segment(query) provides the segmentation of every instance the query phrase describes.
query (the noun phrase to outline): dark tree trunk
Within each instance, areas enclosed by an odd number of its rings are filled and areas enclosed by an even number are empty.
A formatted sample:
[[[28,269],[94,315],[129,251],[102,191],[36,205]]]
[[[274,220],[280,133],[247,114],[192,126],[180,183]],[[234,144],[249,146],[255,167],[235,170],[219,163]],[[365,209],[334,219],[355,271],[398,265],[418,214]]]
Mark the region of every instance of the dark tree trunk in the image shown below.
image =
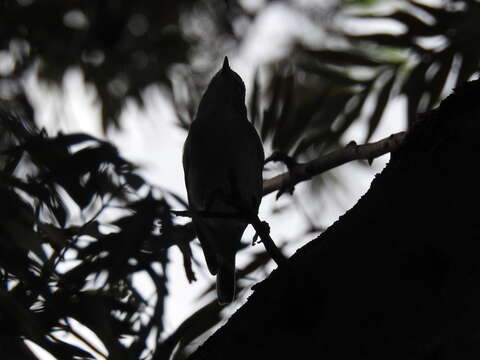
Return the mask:
[[[289,261],[289,266],[274,271],[269,278],[257,286],[249,300],[226,324],[192,355],[191,359],[381,359],[480,359],[480,222],[477,215],[480,202],[479,160],[480,156],[480,81],[474,81],[456,90],[437,110],[421,116],[383,172],[375,178],[370,189],[356,205],[320,236],[298,251]]]

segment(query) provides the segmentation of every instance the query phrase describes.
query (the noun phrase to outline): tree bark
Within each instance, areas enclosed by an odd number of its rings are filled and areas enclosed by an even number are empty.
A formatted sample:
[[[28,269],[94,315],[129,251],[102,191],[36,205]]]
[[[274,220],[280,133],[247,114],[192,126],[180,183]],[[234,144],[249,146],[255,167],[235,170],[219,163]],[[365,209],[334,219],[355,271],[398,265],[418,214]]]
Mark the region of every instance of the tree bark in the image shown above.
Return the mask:
[[[381,174],[376,176],[369,190],[358,203],[326,231],[301,249],[288,260],[288,265],[273,271],[269,278],[255,286],[255,291],[246,304],[233,315],[229,321],[192,355],[189,359],[360,359],[480,359],[480,222],[478,218],[480,199],[480,181],[477,168],[480,156],[480,81],[473,81],[459,88],[435,110],[421,116]]]

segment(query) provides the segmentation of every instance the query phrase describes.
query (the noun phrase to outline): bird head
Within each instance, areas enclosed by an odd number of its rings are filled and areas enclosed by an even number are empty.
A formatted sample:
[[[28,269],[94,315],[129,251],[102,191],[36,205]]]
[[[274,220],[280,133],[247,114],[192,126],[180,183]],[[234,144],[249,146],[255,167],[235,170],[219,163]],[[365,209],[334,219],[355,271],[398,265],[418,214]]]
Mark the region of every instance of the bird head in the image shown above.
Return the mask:
[[[199,106],[199,112],[203,111],[206,113],[210,112],[213,106],[227,106],[238,111],[246,112],[245,101],[245,85],[240,76],[230,68],[228,58],[225,56],[222,68],[215,74],[203,96]]]

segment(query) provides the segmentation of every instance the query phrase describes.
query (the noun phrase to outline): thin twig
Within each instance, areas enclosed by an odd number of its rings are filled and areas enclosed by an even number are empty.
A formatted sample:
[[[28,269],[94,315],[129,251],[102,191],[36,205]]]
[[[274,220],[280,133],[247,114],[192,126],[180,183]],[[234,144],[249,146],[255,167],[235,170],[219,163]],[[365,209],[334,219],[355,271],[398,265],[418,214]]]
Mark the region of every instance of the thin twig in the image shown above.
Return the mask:
[[[248,221],[248,219],[240,212],[225,212],[205,211],[198,211],[197,214],[204,218],[220,218],[229,219],[233,218]],[[192,217],[192,211],[190,210],[171,210],[171,214],[172,213],[177,216],[184,217]]]
[[[335,150],[318,158],[306,163],[301,163],[297,165],[289,171],[263,181],[263,195],[269,194],[275,191],[290,187],[307,180],[326,171],[354,160],[365,159],[371,160],[382,155],[393,151],[397,149],[405,138],[406,132],[399,132],[379,141],[362,145],[358,145],[351,143],[341,149]]]

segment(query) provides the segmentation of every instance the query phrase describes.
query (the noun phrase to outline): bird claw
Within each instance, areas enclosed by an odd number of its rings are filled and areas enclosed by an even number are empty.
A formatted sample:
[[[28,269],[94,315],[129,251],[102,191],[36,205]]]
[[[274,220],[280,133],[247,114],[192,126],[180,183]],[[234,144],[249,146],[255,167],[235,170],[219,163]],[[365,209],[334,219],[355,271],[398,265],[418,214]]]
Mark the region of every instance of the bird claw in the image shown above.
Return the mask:
[[[289,170],[293,169],[294,167],[298,165],[298,163],[294,158],[290,156],[285,153],[278,151],[276,151],[266,159],[264,163],[265,165],[270,162],[281,162],[285,164]]]
[[[263,221],[259,224],[261,224],[261,233],[266,234],[270,234],[270,228],[269,224],[265,221]],[[252,240],[252,246],[254,246],[261,242],[262,240],[261,236],[260,236],[259,232],[256,232]]]
[[[295,189],[295,186],[293,185],[284,185],[286,186],[281,186],[277,193],[276,198],[277,201],[280,197],[282,195],[285,193],[292,195]]]
[[[289,172],[293,173],[298,165],[298,162],[292,157],[284,153],[279,151],[275,151],[274,153],[265,160],[265,164],[272,162],[280,162],[284,163],[287,167]],[[277,201],[283,193],[293,194],[295,189],[294,185],[283,185],[279,190],[276,196]]]

